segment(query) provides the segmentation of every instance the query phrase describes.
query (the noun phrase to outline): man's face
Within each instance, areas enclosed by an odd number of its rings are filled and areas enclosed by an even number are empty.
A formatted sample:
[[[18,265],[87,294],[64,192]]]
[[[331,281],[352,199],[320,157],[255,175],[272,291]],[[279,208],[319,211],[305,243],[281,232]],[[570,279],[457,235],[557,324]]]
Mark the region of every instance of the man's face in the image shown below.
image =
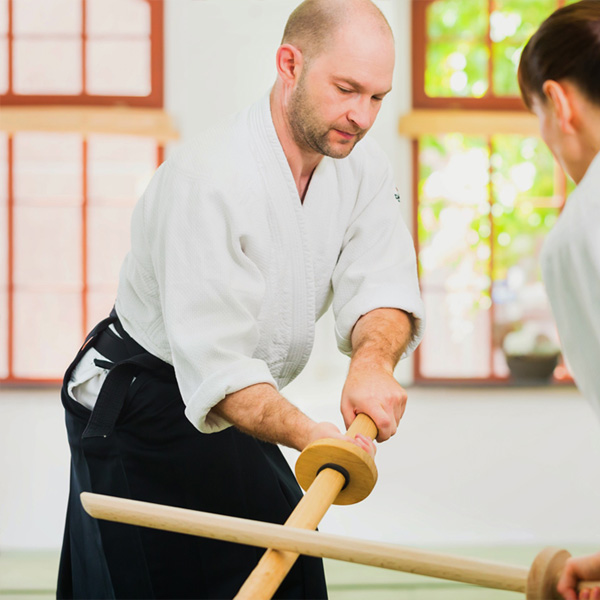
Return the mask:
[[[288,120],[296,144],[305,151],[311,151],[334,158],[345,158],[372,126],[379,111],[383,97],[391,90],[394,62],[394,49],[391,37],[380,30],[372,31],[354,31],[348,26],[339,33],[326,50],[305,65],[293,90],[288,107]]]

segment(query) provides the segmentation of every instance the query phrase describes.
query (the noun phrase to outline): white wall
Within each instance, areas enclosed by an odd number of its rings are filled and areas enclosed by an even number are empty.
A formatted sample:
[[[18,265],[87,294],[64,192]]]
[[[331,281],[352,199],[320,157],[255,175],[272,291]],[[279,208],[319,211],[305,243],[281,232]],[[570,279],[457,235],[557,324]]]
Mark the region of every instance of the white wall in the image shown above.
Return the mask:
[[[379,450],[380,481],[371,498],[356,507],[335,508],[326,518],[323,530],[414,545],[443,545],[455,543],[600,543],[598,512],[600,488],[595,477],[600,459],[598,425],[579,394],[540,390],[526,396],[513,389],[447,392],[411,389],[411,402],[398,436]],[[186,140],[217,118],[238,109],[265,93],[275,78],[273,59],[284,22],[297,0],[166,0],[166,104]],[[58,390],[5,390],[0,391],[0,548],[57,548],[61,541],[68,484],[68,451]],[[393,161],[408,221],[411,195],[409,145],[396,135],[397,118],[410,105],[409,0],[379,0],[396,32],[398,55],[394,92],[387,98],[373,133]],[[337,409],[346,363],[335,348],[329,315],[319,327],[315,353],[302,377],[288,389],[288,396],[316,418],[341,421]],[[407,369],[399,374],[406,381]]]
[[[600,545],[600,521],[597,516],[600,496],[597,474],[600,457],[600,426],[586,402],[572,389],[519,388],[454,390],[409,388],[409,406],[396,437],[380,446],[376,459],[380,478],[371,496],[355,506],[332,507],[323,521],[321,531],[411,546],[431,546],[524,544],[542,547],[551,544],[567,547],[584,544]],[[59,548],[61,542],[67,496],[69,459],[63,415],[58,390],[1,390],[0,395],[0,552],[7,549]],[[315,377],[307,373],[288,388],[287,395],[316,420],[332,420],[342,426],[337,406],[342,378],[317,372]],[[285,454],[293,465],[298,453],[285,450]]]

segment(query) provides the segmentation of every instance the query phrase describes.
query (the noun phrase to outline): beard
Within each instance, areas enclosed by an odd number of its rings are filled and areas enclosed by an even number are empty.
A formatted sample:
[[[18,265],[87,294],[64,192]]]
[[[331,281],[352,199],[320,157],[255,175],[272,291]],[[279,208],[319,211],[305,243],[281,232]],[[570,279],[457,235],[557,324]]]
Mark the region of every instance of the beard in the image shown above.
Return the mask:
[[[339,159],[348,156],[356,144],[366,134],[366,130],[361,129],[346,122],[338,127],[323,122],[319,117],[318,108],[311,101],[310,94],[306,87],[305,73],[302,73],[299,82],[290,99],[288,110],[288,120],[294,140],[301,149],[310,150],[329,157]],[[351,139],[345,139],[334,131],[336,129],[355,136]],[[338,143],[331,142],[330,135],[340,138]]]

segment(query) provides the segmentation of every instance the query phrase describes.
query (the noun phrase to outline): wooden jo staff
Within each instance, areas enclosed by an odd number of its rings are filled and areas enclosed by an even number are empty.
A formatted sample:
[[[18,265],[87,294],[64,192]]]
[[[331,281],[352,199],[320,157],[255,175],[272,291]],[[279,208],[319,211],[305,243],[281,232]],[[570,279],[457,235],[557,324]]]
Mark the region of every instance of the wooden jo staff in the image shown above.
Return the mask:
[[[318,440],[305,448],[296,462],[296,477],[306,493],[285,523],[285,527],[315,530],[325,514],[332,504],[353,504],[363,499],[372,491],[377,479],[377,471],[372,457],[359,447],[341,440],[331,438]],[[283,551],[267,545],[267,550],[236,596],[236,600],[270,600],[299,556],[298,552]],[[359,413],[345,434],[352,439],[359,433],[372,440],[377,436],[377,428],[369,416]]]
[[[285,552],[346,561],[493,588],[526,593],[527,600],[551,600],[561,598],[556,591],[556,584],[569,552],[549,547],[538,554],[530,568],[419,550],[388,544],[372,542],[268,523],[84,492],[80,495],[84,508],[93,517],[119,522],[267,548],[277,548]],[[600,582],[581,582],[579,588],[599,586]]]
[[[500,589],[525,592],[528,600],[551,600],[560,598],[556,591],[556,584],[569,552],[549,547],[538,554],[530,569],[408,549],[387,545],[323,535],[314,531],[331,504],[351,504],[364,499],[372,490],[378,477],[373,458],[359,447],[337,439],[322,439],[310,444],[301,454],[296,465],[296,476],[306,493],[283,526],[104,496],[84,492],[80,496],[85,509],[93,517],[269,548],[236,596],[236,600],[270,600],[300,554],[338,559]],[[378,429],[367,415],[359,414],[345,435],[353,439],[358,432],[374,440]],[[596,582],[579,586],[590,587],[600,584]]]

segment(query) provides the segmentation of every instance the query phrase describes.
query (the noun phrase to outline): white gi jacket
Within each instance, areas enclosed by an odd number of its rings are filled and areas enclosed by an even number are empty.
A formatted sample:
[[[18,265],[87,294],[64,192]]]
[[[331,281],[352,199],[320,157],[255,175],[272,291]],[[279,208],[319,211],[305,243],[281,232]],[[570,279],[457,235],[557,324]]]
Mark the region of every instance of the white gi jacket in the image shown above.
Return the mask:
[[[557,326],[563,351],[578,387],[600,417],[600,154],[597,154],[578,186],[570,196],[556,224],[545,241],[541,255],[542,273]]]
[[[208,411],[228,394],[257,383],[270,383],[279,390],[293,380],[304,367],[312,350],[315,323],[333,301],[338,345],[342,352],[351,353],[350,335],[355,322],[365,313],[380,307],[401,308],[417,318],[418,335],[407,352],[413,351],[422,336],[423,309],[418,286],[415,255],[411,238],[401,218],[388,160],[371,139],[362,140],[346,159],[323,158],[313,175],[303,204],[300,200],[295,183],[273,124],[268,96],[184,147],[160,167],[134,211],[131,230],[131,249],[122,267],[115,309],[127,333],[147,350],[174,366],[189,420],[202,432],[216,432],[230,424]]]

